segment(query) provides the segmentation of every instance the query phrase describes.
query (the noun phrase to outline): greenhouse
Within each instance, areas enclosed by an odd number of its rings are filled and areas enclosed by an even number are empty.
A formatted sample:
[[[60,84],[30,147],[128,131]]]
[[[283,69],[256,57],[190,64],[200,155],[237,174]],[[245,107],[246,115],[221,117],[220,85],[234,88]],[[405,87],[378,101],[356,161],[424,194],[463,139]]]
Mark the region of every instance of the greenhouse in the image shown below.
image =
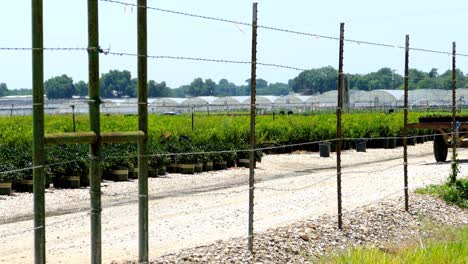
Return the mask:
[[[157,106],[179,106],[179,104],[181,104],[186,100],[188,100],[185,98],[157,98],[152,105]]]
[[[231,106],[236,105],[240,105],[241,103],[242,102],[236,99],[238,98],[234,97],[218,97],[211,103],[214,105],[229,105]]]
[[[417,105],[421,106],[422,105],[432,105],[451,104],[452,96],[452,90],[432,89],[420,89],[414,90],[409,91],[408,96],[408,103],[414,106]]]
[[[274,101],[274,105],[276,106],[283,105],[300,105],[305,103],[311,96],[306,96],[292,95],[288,95],[286,96],[282,96],[278,98]]]
[[[189,106],[199,106],[203,105],[212,104],[217,98],[218,97],[210,96],[203,96],[199,97],[193,97],[189,98],[180,104],[180,105]]]
[[[256,96],[256,104],[259,105],[267,106],[271,106],[273,103],[278,97],[276,96]],[[250,96],[246,96],[244,100],[243,99],[242,104],[250,104]]]
[[[337,105],[337,98],[338,94],[337,90],[330,90],[332,91],[328,91],[316,96],[316,100],[317,106],[322,107]]]

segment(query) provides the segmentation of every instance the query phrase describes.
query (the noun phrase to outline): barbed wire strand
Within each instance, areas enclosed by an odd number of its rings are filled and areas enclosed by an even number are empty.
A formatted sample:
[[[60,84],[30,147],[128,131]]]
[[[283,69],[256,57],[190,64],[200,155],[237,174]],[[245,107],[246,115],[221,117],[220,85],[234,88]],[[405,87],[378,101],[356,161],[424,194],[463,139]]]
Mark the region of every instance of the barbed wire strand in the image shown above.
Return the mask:
[[[138,5],[116,0],[101,0],[99,1],[115,4],[139,8],[144,8],[150,10],[174,14],[184,16],[214,21],[246,26],[252,26],[252,23],[245,22],[228,19],[224,18],[209,16],[201,15],[185,12],[153,7],[149,6],[140,6]],[[338,41],[341,38],[332,36],[308,32],[304,32],[282,28],[264,25],[261,24],[256,26],[261,29],[262,28],[268,30],[308,37],[320,38]],[[344,41],[354,43],[360,45],[365,45],[383,47],[390,48],[405,49],[405,46],[392,44],[368,41],[364,40],[350,39],[344,38]],[[410,50],[431,53],[447,55],[453,56],[452,52],[442,51],[424,48],[410,47]],[[468,54],[458,53],[455,56],[468,57]]]
[[[99,49],[100,53],[105,55],[124,56],[141,57],[145,57],[149,59],[155,59],[159,60],[163,59],[176,60],[192,61],[207,62],[217,63],[232,64],[253,64],[249,61],[245,61],[225,59],[208,58],[198,57],[181,56],[163,55],[142,55],[134,53],[124,52],[116,52],[108,50]],[[29,48],[23,47],[19,48],[11,47],[0,47],[0,50],[9,51],[22,51],[33,50],[56,51],[87,51],[90,49],[86,48]],[[259,66],[287,69],[299,71],[304,71],[308,69],[293,66],[274,63],[265,63],[256,61],[258,62],[252,62]]]

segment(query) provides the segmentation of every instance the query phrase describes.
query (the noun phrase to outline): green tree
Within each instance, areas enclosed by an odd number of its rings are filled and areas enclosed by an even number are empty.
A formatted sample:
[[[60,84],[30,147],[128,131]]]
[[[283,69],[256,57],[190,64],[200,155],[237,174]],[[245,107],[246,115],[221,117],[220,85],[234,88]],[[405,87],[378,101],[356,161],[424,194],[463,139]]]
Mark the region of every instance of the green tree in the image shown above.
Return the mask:
[[[75,90],[74,95],[79,95],[77,96],[83,97],[87,96],[88,92],[88,87],[87,83],[83,81],[79,81],[78,83],[75,83]]]
[[[72,78],[67,76],[68,75],[61,75],[47,80],[44,84],[44,88],[47,98],[51,99],[72,98],[73,95],[75,91],[75,89]]]
[[[256,90],[258,91],[262,89],[264,89],[268,87],[268,83],[266,80],[262,79],[258,78],[260,79],[256,79]],[[250,78],[245,81],[247,84],[244,90],[245,95],[250,95],[251,91],[251,80]]]
[[[189,86],[188,93],[188,95],[193,96],[201,96],[204,87],[204,83],[202,78],[198,78],[194,79]]]
[[[171,89],[166,86],[166,82],[157,83],[153,80],[150,80],[148,84],[148,93],[149,97],[167,97],[171,96]]]
[[[438,69],[436,68],[432,68],[428,74],[429,78],[437,78],[439,76],[438,71]]]
[[[277,95],[275,96],[284,95],[288,95],[291,91],[290,87],[288,84],[282,83],[270,83],[268,86],[268,87],[258,89],[257,94],[262,95]]]
[[[215,89],[214,95],[219,96],[233,96],[240,95],[239,87],[238,87],[233,83],[230,82],[226,79],[221,79],[216,86]]]
[[[136,96],[136,79],[131,79],[131,73],[126,70],[122,71],[116,70],[112,70],[107,73],[102,75],[100,82],[100,88],[101,96],[105,98],[111,98],[127,96],[134,97]]]
[[[5,96],[9,95],[9,91],[7,87],[7,84],[5,83],[0,83],[0,98],[1,96]]]
[[[307,70],[300,73],[297,77],[293,79],[292,84],[292,90],[297,93],[309,94],[322,93],[331,90],[337,89],[338,81],[338,71],[330,66],[322,67],[322,68]]]
[[[204,83],[203,89],[202,92],[202,96],[213,96],[215,93],[216,84],[213,80],[209,79],[206,79]]]

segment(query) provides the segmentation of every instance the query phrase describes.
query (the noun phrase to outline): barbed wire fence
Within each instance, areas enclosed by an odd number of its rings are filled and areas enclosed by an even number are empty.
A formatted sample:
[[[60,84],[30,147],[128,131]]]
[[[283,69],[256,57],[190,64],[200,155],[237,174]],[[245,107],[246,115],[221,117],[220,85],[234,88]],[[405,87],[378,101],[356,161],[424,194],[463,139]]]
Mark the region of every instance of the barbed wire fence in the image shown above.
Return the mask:
[[[296,152],[294,160],[303,159],[303,167],[287,167],[288,161],[283,161],[281,171],[274,172],[267,168],[273,163],[269,161],[263,166],[259,164],[256,186],[258,213],[256,219],[258,229],[263,229],[271,219],[273,213],[267,211],[271,204],[277,203],[278,207],[289,200],[285,195],[293,198],[299,196],[303,199],[301,203],[296,204],[292,202],[289,210],[300,213],[300,210],[316,216],[321,212],[329,212],[328,208],[332,207],[334,197],[330,195],[335,185],[336,176],[333,172],[333,158],[319,158],[318,153],[310,152]],[[399,178],[398,171],[403,166],[399,160],[399,151],[393,152],[392,157],[385,157],[381,156],[372,161],[373,166],[367,162],[361,163],[358,158],[352,162],[346,158],[357,155],[352,151],[343,153],[344,190],[343,195],[344,208],[343,213],[345,218],[349,207],[362,206],[372,206],[378,202],[401,194],[402,188],[397,188],[399,182],[394,180]],[[209,176],[210,182],[206,182],[197,177],[186,177],[182,175],[172,174],[170,179],[152,179],[154,185],[160,185],[169,180],[180,186],[175,189],[158,189],[149,196],[151,206],[173,202],[164,200],[183,197],[185,201],[209,199],[221,207],[215,208],[211,205],[200,204],[188,211],[188,216],[209,211],[218,212],[223,216],[228,216],[236,219],[240,217],[234,210],[224,208],[222,201],[245,197],[248,191],[247,182],[245,175],[246,169],[229,170],[230,177],[220,176],[226,173],[221,171]],[[48,228],[66,226],[75,221],[83,222],[85,217],[89,216],[87,200],[73,202],[63,208],[59,208],[59,214],[53,213],[58,208],[50,208],[47,225]],[[103,192],[103,211],[109,214],[119,207],[138,203],[138,198],[132,195],[135,186],[134,182],[115,183],[105,182],[103,184],[125,184],[125,193]],[[13,239],[32,234],[34,227],[28,228],[24,226],[20,230],[4,229],[0,231],[2,235],[0,240]],[[296,147],[307,144],[316,144],[320,142],[308,142],[303,144],[294,144],[265,148],[258,148],[258,150],[278,149],[284,147]],[[420,159],[421,153],[411,156],[419,160],[410,165],[416,167],[425,166],[427,159]],[[187,153],[156,153],[151,155],[184,155]],[[217,228],[217,232],[223,231],[227,233],[228,227],[224,225]],[[431,148],[425,148],[425,155],[431,156]],[[375,155],[382,150],[376,149],[366,156]],[[419,176],[418,181],[424,177],[435,176],[426,173]],[[372,190],[371,201],[364,195]],[[155,224],[168,219],[164,216],[161,220],[154,219]],[[443,176],[438,174],[437,178],[443,180]],[[217,215],[213,215],[217,219],[205,221],[218,221]],[[58,231],[51,230],[51,236]],[[196,236],[198,232],[194,231],[191,235]],[[238,150],[248,152],[250,149]],[[184,231],[173,231],[179,234]],[[15,227],[15,221],[10,224]],[[157,239],[151,235],[150,239]],[[106,158],[118,158],[111,156]],[[179,181],[184,180],[186,184]],[[75,244],[73,248],[79,247]],[[213,182],[218,179],[223,180]],[[78,194],[69,194],[74,196]]]
[[[413,51],[463,57],[468,57],[468,54],[464,54],[428,49],[389,44],[369,41],[350,39],[343,38],[343,35],[336,37],[306,32],[302,32],[288,29],[264,25],[257,25],[256,20],[252,23],[238,21],[222,18],[212,17],[177,11],[152,7],[146,5],[137,5],[115,0],[100,0],[98,1],[134,8],[168,13],[219,22],[228,23],[261,29],[313,38],[353,43],[359,45],[363,45],[376,46],[385,48],[404,49],[407,51]],[[216,58],[188,57],[184,56],[160,55],[152,55],[106,50],[99,48],[54,48],[0,47],[0,51],[8,52],[37,51],[78,52],[98,52],[104,55],[117,56],[127,56],[139,58],[143,57],[148,59],[159,60],[164,59],[182,61],[186,61],[203,62],[225,64],[240,64],[251,65],[254,69],[258,66],[300,71],[306,70],[305,68],[294,66],[275,63],[251,61],[245,61]],[[252,186],[242,190],[252,192],[256,189],[266,191],[289,192],[296,192],[306,190],[334,178],[335,174],[322,180],[297,188],[280,188],[272,186],[262,186],[261,183],[256,186]],[[254,147],[244,150],[235,150],[238,152],[245,152],[252,153],[255,151],[263,151],[277,148],[292,147],[300,145],[317,144],[322,142],[309,142],[303,143],[286,145],[275,147],[258,148]],[[337,141],[338,153],[340,153],[341,145],[342,140],[362,140],[364,139],[342,138],[340,129],[338,127],[339,135],[336,139],[331,139],[326,141]],[[213,153],[223,153],[223,151],[216,152],[188,153],[179,153],[151,154],[154,155],[165,155],[169,156],[180,155],[197,155]],[[37,169],[38,165],[27,168],[21,168],[8,171],[0,172],[0,174],[4,174],[15,173],[21,171]],[[50,164],[42,166],[58,166],[88,159],[84,157],[83,159]],[[253,116],[255,119],[255,107],[258,106],[254,103],[247,106],[254,110]],[[341,176],[341,167],[339,163],[337,166],[338,171],[336,176]],[[398,192],[392,193],[380,199],[384,199],[401,191],[399,188]],[[341,110],[342,107],[339,102],[335,110]],[[382,169],[382,171],[391,170],[393,166]],[[53,222],[48,226],[52,226],[63,222]],[[253,207],[253,197],[249,202],[252,209]],[[386,137],[381,139],[397,138],[402,139],[401,137]],[[10,233],[5,236],[14,236],[18,233]],[[402,138],[406,141],[411,136],[406,136]],[[338,199],[341,200],[341,193],[338,193]],[[370,138],[367,140],[378,140],[375,138]],[[253,225],[253,221],[249,221],[249,225]],[[248,183],[245,180],[239,183]],[[239,190],[236,190],[237,193],[243,193]],[[95,210],[90,214],[96,214]],[[109,158],[115,158],[119,156],[114,156]],[[363,173],[355,171],[356,174]],[[237,185],[239,182],[231,184]],[[403,108],[408,109],[406,105]],[[404,190],[407,191],[407,185]],[[29,228],[27,232],[32,231]],[[253,242],[253,233],[251,237]]]

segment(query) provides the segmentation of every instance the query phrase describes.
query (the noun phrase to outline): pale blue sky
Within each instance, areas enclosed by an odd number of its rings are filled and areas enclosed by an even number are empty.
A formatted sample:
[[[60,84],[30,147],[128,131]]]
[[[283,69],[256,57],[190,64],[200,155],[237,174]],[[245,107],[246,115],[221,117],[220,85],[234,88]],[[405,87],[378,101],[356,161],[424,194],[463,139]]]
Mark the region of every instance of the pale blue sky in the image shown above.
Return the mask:
[[[466,32],[468,1],[399,0],[387,1],[356,0],[350,1],[339,0],[317,1],[308,0],[286,1],[259,1],[259,24],[338,37],[340,22],[345,22],[345,37],[349,38],[403,45],[405,34],[410,34],[411,46],[451,51],[451,41],[457,41],[459,53],[468,53],[468,36]],[[249,27],[203,20],[148,10],[149,55],[167,55],[250,60],[251,33]],[[285,64],[302,68],[312,68],[330,65],[337,67],[338,41],[292,35],[260,29],[258,33],[258,60],[267,63]],[[45,47],[87,47],[87,0],[44,0]],[[171,88],[190,83],[195,77],[210,78],[217,81],[223,77],[241,85],[250,75],[250,66],[166,60],[149,60],[149,78],[158,81],[166,81]],[[111,51],[136,53],[136,10],[111,3],[100,2],[100,43],[103,48],[111,47]],[[0,47],[31,47],[30,0],[0,0]],[[147,0],[150,6],[250,22],[252,0],[225,1],[217,0]],[[403,73],[403,50],[345,43],[344,72],[365,73],[387,66]],[[0,51],[0,82],[6,82],[9,88],[31,88],[31,52],[10,52]],[[45,79],[62,74],[72,76],[75,81],[87,79],[87,56],[85,52],[45,52]],[[442,72],[451,67],[451,56],[412,52],[410,62],[411,67],[427,70],[435,66]],[[136,58],[101,55],[101,74],[113,69],[128,69],[136,77]],[[258,77],[273,82],[285,82],[298,75],[298,71],[282,69],[258,67]],[[468,63],[468,57],[458,57],[458,67],[464,71]],[[136,4],[137,0],[120,0]]]

